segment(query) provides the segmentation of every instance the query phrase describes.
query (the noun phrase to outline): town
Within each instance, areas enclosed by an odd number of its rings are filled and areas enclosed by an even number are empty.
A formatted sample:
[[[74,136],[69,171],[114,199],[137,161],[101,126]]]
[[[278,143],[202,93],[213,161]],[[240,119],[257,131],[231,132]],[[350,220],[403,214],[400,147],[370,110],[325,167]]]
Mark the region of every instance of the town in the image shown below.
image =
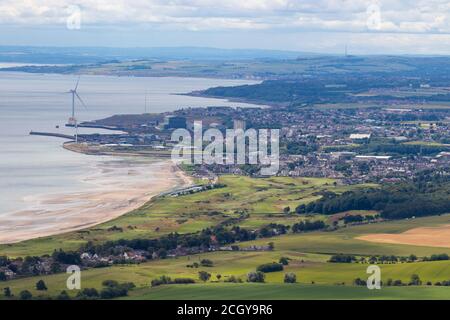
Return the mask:
[[[213,128],[224,132],[228,129],[280,129],[280,159],[278,176],[301,177],[324,177],[337,179],[344,184],[353,184],[367,182],[395,182],[412,178],[415,173],[427,169],[437,169],[450,165],[450,113],[447,109],[365,108],[331,109],[307,108],[293,110],[289,108],[250,108],[210,107],[208,108],[185,108],[171,113],[132,115],[117,115],[109,118],[86,123],[81,125],[121,130],[121,134],[95,135],[80,135],[80,145],[71,147],[83,152],[137,153],[143,155],[169,157],[172,149],[178,141],[172,141],[171,134],[175,129],[184,128],[192,131],[194,121],[202,120],[203,130]],[[231,174],[261,177],[260,165],[218,164],[203,164],[194,165],[194,175],[201,177],[210,177],[216,175]]]

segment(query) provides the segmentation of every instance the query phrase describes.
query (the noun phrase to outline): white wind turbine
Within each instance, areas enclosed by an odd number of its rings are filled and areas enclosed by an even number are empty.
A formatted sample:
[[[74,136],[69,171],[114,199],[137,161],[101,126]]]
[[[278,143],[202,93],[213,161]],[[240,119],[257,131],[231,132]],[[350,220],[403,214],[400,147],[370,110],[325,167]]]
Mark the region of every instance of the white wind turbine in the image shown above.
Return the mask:
[[[78,124],[77,120],[75,116],[75,102],[76,98],[80,101],[83,106],[87,108],[86,105],[79,95],[78,96],[77,90],[80,79],[80,77],[79,77],[77,82],[75,88],[67,92],[72,94],[72,114],[68,122],[70,126],[74,126],[75,128],[75,141],[77,144],[78,140]]]

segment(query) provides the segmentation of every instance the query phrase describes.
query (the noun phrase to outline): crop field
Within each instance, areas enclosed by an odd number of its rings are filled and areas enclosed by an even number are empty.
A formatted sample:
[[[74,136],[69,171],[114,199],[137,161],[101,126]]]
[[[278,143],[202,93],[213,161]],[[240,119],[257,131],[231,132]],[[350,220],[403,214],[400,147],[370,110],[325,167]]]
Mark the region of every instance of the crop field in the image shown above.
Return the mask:
[[[424,227],[416,228],[412,229],[400,234],[370,234],[362,236],[357,239],[379,243],[383,243],[404,244],[426,246],[439,247],[446,248],[450,248],[450,225],[443,225],[445,226],[433,227]]]
[[[247,273],[256,270],[257,266],[265,263],[276,262],[282,257],[290,258],[290,263],[281,271],[266,274],[265,284],[260,285],[271,287],[275,285],[281,290],[290,284],[283,284],[283,278],[286,271],[296,273],[298,286],[307,286],[311,288],[326,286],[347,287],[353,287],[353,281],[357,278],[367,278],[366,271],[368,264],[354,263],[328,263],[329,255],[301,253],[294,251],[289,251],[275,248],[272,252],[214,252],[191,256],[158,260],[136,265],[114,266],[106,268],[93,269],[82,271],[81,278],[83,288],[94,288],[101,289],[103,281],[112,279],[121,282],[132,282],[137,286],[136,291],[154,296],[154,293],[173,289],[150,288],[150,281],[164,275],[174,278],[193,278],[202,286],[201,282],[198,278],[198,271],[208,271],[211,275],[211,279],[207,283],[211,289],[229,285],[223,282],[232,275],[244,280],[244,284],[230,284],[239,287],[254,286],[245,282]],[[436,261],[432,262],[423,262],[388,264],[380,265],[383,279],[401,280],[406,284],[414,273],[419,275],[423,282],[429,281],[434,282],[450,279],[450,261]],[[67,274],[58,274],[54,275],[42,276],[14,280],[2,283],[2,287],[10,287],[13,292],[17,293],[26,289],[31,291],[34,296],[54,296],[66,288]],[[195,262],[199,263],[203,259],[209,259],[214,262],[212,267],[204,267],[192,268],[187,266]],[[44,293],[34,290],[35,284],[40,279],[44,280],[49,290]],[[181,286],[178,290],[181,296],[183,288],[198,288],[194,286]],[[131,297],[135,296],[134,290],[130,292]],[[446,298],[450,298],[450,290],[446,289],[449,294]],[[268,293],[265,298],[272,298]],[[221,276],[219,282],[217,275]]]
[[[356,300],[365,300],[370,299],[379,300],[420,299],[424,300],[431,299],[449,299],[450,291],[447,287],[391,287],[380,290],[369,290],[364,287],[320,285],[284,284],[196,284],[192,285],[176,285],[150,289],[142,289],[132,292],[126,299],[153,300],[174,300],[178,299],[183,300],[212,300],[216,299],[233,300],[239,299],[244,300],[270,300],[300,300],[304,299],[309,300],[321,299]]]
[[[343,253],[361,255],[395,255],[406,256],[413,254],[420,256],[425,256],[433,254],[445,253],[450,254],[450,248],[443,248],[427,246],[378,243],[355,239],[358,237],[366,234],[387,233],[400,233],[421,226],[438,226],[450,223],[450,215],[439,216],[386,222],[359,225],[343,228],[333,232],[316,232],[297,234],[290,234],[271,239],[277,249],[284,250],[313,253],[334,254]],[[266,239],[250,242],[253,244],[260,245],[268,241]]]
[[[260,285],[269,288],[263,298],[270,299],[272,294],[282,291],[277,297],[314,299],[315,295],[322,298],[352,298],[361,294],[361,298],[368,299],[386,298],[393,299],[413,297],[425,299],[435,297],[450,299],[450,289],[443,287],[420,287],[383,288],[382,293],[371,294],[368,289],[353,287],[353,280],[359,277],[363,279],[367,277],[366,270],[368,264],[354,263],[328,263],[331,253],[353,253],[358,255],[385,254],[408,255],[413,253],[419,256],[450,252],[450,249],[403,245],[377,244],[354,239],[357,235],[367,232],[399,232],[406,228],[422,225],[434,225],[442,223],[450,219],[449,214],[438,217],[405,220],[402,227],[400,221],[348,227],[335,232],[314,232],[303,234],[292,234],[249,242],[242,243],[241,247],[253,244],[266,244],[269,240],[275,244],[274,251],[236,252],[216,252],[152,261],[137,265],[129,265],[87,270],[82,272],[82,286],[100,289],[102,281],[112,279],[122,282],[134,282],[138,288],[130,292],[130,298],[165,298],[167,293],[182,298],[190,294],[202,296],[202,287],[207,291],[221,288],[212,296],[223,299],[227,299],[227,293],[221,291],[222,288],[244,288],[239,292],[246,298],[259,298],[262,293],[253,293],[254,284],[226,284],[222,282],[232,275],[245,280],[247,272],[254,271],[260,264],[276,262],[282,257],[290,258],[290,262],[283,271],[266,274],[266,283]],[[412,274],[418,274],[423,282],[436,282],[450,279],[450,261],[423,262],[388,264],[379,265],[382,273],[382,279],[398,279],[407,284]],[[65,289],[66,273],[15,280],[2,283],[3,287],[9,286],[14,293],[26,289],[31,291],[36,296],[42,294],[33,289],[36,282],[42,278],[50,290],[43,295],[55,295]],[[200,284],[181,286],[170,285],[163,288],[150,288],[150,281],[164,275],[174,278],[191,278],[199,282],[197,273],[202,270],[211,273],[211,280],[205,284]],[[299,284],[291,286],[283,283],[284,272],[295,272]],[[213,260],[213,266],[195,268],[187,267],[195,262],[199,263],[203,259]],[[221,275],[220,284],[217,279],[217,274]],[[414,296],[420,292],[427,295]],[[329,285],[333,290],[325,290]]]

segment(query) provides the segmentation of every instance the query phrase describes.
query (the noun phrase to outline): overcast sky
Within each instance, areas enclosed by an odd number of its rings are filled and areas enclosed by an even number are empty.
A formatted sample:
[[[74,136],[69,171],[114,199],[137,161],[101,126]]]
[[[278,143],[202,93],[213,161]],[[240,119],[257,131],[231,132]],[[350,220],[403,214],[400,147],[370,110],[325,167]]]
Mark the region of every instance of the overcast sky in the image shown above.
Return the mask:
[[[0,0],[0,45],[103,46],[127,47],[132,46],[205,46],[227,48],[256,48],[341,53],[347,44],[350,53],[450,54],[450,0],[401,0],[397,1],[367,0],[202,0],[86,0],[71,1],[64,0]]]

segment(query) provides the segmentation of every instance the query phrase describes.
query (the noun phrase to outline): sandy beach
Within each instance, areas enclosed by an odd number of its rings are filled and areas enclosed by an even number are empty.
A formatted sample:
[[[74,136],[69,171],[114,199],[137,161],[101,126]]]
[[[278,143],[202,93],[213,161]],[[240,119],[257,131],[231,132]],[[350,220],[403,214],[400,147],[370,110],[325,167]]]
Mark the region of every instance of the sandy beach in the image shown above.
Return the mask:
[[[27,199],[30,204],[29,209],[15,212],[0,216],[0,244],[13,243],[25,240],[64,233],[94,226],[113,219],[140,207],[156,195],[172,189],[186,186],[192,183],[191,179],[180,170],[169,160],[159,160],[149,163],[139,160],[122,159],[121,161],[114,161],[100,164],[95,174],[83,178],[84,182],[90,186],[88,191],[34,196]]]

